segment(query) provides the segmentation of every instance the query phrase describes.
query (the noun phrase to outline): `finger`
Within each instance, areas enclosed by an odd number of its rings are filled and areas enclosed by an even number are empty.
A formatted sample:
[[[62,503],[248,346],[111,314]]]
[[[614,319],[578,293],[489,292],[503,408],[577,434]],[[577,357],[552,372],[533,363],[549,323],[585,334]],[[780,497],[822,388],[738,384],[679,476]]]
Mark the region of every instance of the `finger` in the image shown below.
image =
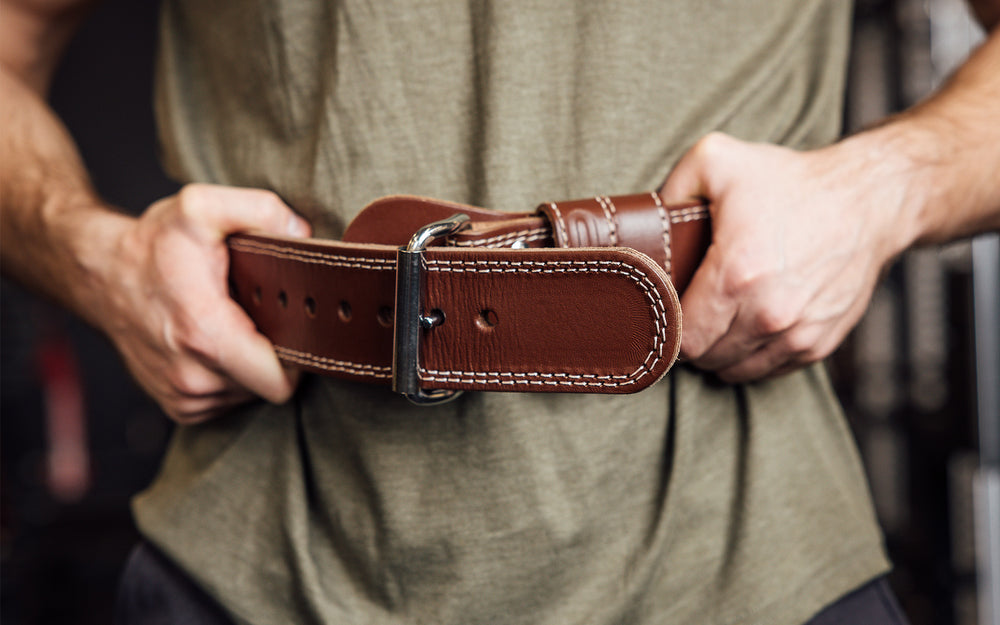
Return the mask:
[[[742,152],[746,143],[720,132],[713,132],[703,137],[687,151],[667,177],[660,191],[661,196],[668,201],[679,201],[694,197],[705,198],[716,201],[721,190],[716,173],[730,171],[735,167],[739,168],[744,167]]]
[[[724,381],[730,383],[742,383],[781,376],[823,359],[831,353],[836,346],[836,343],[821,343],[813,339],[796,338],[796,334],[807,335],[801,329],[795,329],[767,343],[751,355],[734,365],[717,370],[717,375]],[[822,326],[818,326],[808,334],[824,331]]]
[[[181,372],[176,372],[169,377],[169,386],[157,395],[162,398],[160,403],[164,410],[171,418],[179,423],[190,423],[199,421],[253,399],[254,395],[231,378],[195,361],[189,361]]]
[[[716,369],[717,376],[725,382],[732,384],[749,382],[767,377],[779,370],[790,370],[802,365],[792,360],[790,356],[778,340],[766,343],[749,355],[734,364]]]
[[[720,372],[746,360],[768,345],[772,338],[756,337],[743,330],[738,315],[724,334],[701,356],[692,360],[692,364],[701,369]]]
[[[700,368],[716,371],[727,369],[751,357],[767,344],[787,345],[789,351],[800,350],[800,344],[811,339],[805,336],[807,331],[797,325],[801,317],[801,308],[795,305],[794,295],[765,288],[754,288],[741,296],[736,315],[727,332],[694,362]],[[809,347],[808,343],[802,349]]]
[[[203,422],[230,411],[236,407],[254,400],[256,396],[252,393],[244,389],[240,389],[231,393],[211,398],[188,399],[178,403],[166,409],[168,415],[176,422],[182,425],[191,425]]]
[[[217,240],[235,231],[260,230],[273,234],[298,237],[307,237],[312,233],[308,223],[300,217],[275,194],[267,190],[227,187],[219,185],[193,184],[183,188],[178,195],[182,212],[204,228],[206,234]]]
[[[725,296],[721,291],[721,273],[718,260],[718,248],[710,247],[702,264],[695,273],[681,300],[681,306],[683,317],[681,356],[696,363],[698,359],[707,352],[730,330],[738,312],[738,305],[735,299]]]
[[[710,196],[702,156],[697,143],[692,149],[688,150],[677,163],[668,175],[659,192],[662,198],[668,202],[681,201],[693,198],[701,198]]]
[[[827,354],[821,351],[821,341],[829,329],[827,323],[798,323],[784,331],[775,333],[761,343],[756,349],[730,364],[717,367],[716,370],[720,378],[728,382],[745,382],[774,376],[779,372],[797,368],[820,359]]]
[[[270,341],[256,330],[250,320],[241,309],[233,303],[226,302],[226,312],[231,320],[223,326],[228,330],[219,333],[217,348],[217,360],[219,367],[237,383],[273,403],[283,403],[292,396],[298,381],[298,374],[294,370],[284,367],[279,360]]]
[[[760,348],[745,358],[729,366],[716,369],[720,378],[727,382],[736,383],[780,376],[826,358],[837,348],[858,317],[863,313],[866,304],[863,299],[858,299],[846,315],[839,318],[832,324],[827,322],[799,323],[769,340]]]

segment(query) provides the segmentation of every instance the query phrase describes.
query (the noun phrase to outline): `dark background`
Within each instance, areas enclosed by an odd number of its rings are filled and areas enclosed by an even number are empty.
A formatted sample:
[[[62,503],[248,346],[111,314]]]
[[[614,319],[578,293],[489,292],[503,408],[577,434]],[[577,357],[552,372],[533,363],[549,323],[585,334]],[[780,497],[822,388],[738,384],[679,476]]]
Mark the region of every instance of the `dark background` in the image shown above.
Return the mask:
[[[5,281],[0,286],[0,403],[2,510],[0,517],[0,618],[5,624],[110,623],[114,593],[124,560],[137,538],[128,510],[128,498],[152,480],[169,433],[169,422],[130,381],[109,343],[79,322]],[[970,484],[976,460],[973,406],[970,278],[967,248],[959,247],[909,255],[892,269],[861,326],[830,362],[833,376],[861,449],[896,570],[890,578],[914,625],[971,625],[975,620]],[[96,11],[70,47],[54,84],[51,101],[73,133],[103,197],[136,214],[177,187],[163,176],[157,163],[150,97],[157,4],[156,0],[111,0]],[[934,85],[933,34],[945,19],[933,11],[951,0],[857,0],[855,38],[845,127],[852,130],[913,102]],[[48,478],[47,462],[61,458],[85,469],[69,485]],[[74,439],[87,455],[82,459],[59,449],[58,441],[72,436],[74,422],[86,435]],[[83,401],[73,400],[78,386]]]
[[[0,531],[0,619],[5,625],[110,623],[114,593],[124,560],[138,538],[128,511],[128,499],[152,480],[169,433],[170,423],[130,380],[107,340],[59,309],[28,295],[7,280],[0,287],[0,416],[2,523]],[[135,213],[176,188],[161,172],[157,160],[150,93],[158,2],[154,0],[111,0],[98,8],[68,49],[52,88],[51,102],[73,133],[100,193],[114,204]],[[46,464],[52,453],[47,415],[57,403],[74,399],[64,386],[75,377],[81,383],[89,474],[86,487],[54,489],[46,477]]]

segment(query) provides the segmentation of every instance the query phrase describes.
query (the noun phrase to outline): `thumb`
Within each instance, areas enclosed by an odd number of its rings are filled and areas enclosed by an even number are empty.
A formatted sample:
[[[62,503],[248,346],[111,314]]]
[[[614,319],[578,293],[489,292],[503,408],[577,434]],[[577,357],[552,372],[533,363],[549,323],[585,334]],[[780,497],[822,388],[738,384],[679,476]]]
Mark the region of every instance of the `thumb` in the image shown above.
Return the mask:
[[[729,329],[739,309],[732,298],[726,297],[722,287],[724,283],[719,251],[717,247],[709,247],[704,260],[695,272],[687,288],[680,299],[683,321],[682,337],[680,355],[687,360],[696,360],[708,351]]]
[[[187,215],[196,216],[196,222],[203,228],[203,233],[215,239],[221,239],[234,232],[257,230],[280,236],[306,237],[311,235],[309,223],[300,217],[273,192],[266,190],[203,184],[191,184],[182,189],[179,195],[182,208]]]
[[[273,403],[282,403],[291,397],[298,383],[300,371],[281,364],[270,341],[256,330],[240,308],[233,302],[226,302],[232,316],[228,331],[218,333],[217,356],[217,366],[235,381],[245,388]]]

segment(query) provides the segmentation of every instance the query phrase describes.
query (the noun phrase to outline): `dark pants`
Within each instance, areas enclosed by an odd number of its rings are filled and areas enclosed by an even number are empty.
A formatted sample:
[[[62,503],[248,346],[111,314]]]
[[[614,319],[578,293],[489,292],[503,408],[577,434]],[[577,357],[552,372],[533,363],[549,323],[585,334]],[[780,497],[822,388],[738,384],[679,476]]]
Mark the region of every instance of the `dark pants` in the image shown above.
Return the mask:
[[[178,568],[156,549],[144,541],[134,549],[126,565],[119,590],[115,611],[114,625],[233,625],[232,621],[218,605]]]
[[[126,567],[116,608],[116,625],[233,625],[220,607],[164,556],[144,542],[134,550]],[[845,596],[823,610],[805,625],[909,625],[884,578],[877,578]]]

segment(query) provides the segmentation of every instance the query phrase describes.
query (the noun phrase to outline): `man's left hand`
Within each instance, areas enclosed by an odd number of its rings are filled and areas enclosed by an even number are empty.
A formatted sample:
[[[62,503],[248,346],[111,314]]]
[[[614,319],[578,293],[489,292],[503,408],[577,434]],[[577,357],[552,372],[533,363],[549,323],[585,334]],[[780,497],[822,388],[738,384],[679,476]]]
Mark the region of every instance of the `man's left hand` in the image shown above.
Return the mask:
[[[726,382],[746,382],[779,375],[827,357],[843,340],[866,309],[883,266],[913,240],[912,227],[904,218],[905,188],[877,183],[881,175],[893,180],[892,159],[880,159],[864,141],[847,141],[813,152],[799,152],[771,145],[747,143],[715,132],[700,140],[681,160],[665,182],[661,193],[668,201],[700,196],[712,202],[713,242],[681,301],[684,317],[681,355],[699,368],[714,371]]]

